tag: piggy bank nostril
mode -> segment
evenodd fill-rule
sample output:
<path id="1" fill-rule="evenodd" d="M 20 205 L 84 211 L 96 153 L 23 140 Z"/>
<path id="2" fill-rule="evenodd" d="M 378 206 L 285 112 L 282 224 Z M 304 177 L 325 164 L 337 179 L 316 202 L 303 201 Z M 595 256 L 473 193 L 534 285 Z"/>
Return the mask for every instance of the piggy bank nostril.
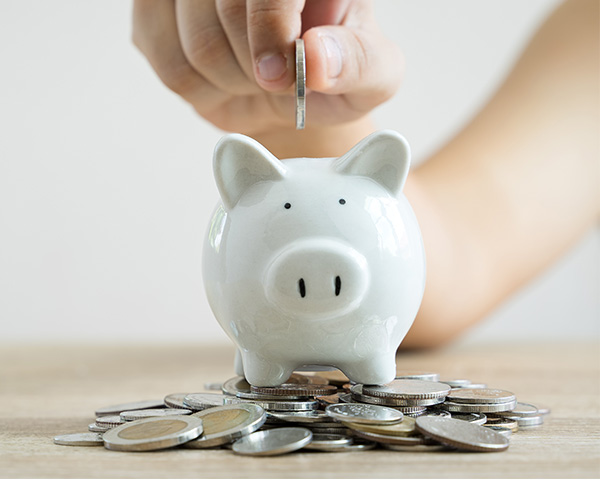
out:
<path id="1" fill-rule="evenodd" d="M 341 289 L 341 280 L 340 276 L 336 276 L 335 279 L 335 295 L 338 296 L 339 296 Z"/>
<path id="2" fill-rule="evenodd" d="M 304 298 L 306 294 L 306 289 L 305 282 L 303 278 L 300 278 L 299 282 L 298 283 L 299 291 L 302 298 Z"/>

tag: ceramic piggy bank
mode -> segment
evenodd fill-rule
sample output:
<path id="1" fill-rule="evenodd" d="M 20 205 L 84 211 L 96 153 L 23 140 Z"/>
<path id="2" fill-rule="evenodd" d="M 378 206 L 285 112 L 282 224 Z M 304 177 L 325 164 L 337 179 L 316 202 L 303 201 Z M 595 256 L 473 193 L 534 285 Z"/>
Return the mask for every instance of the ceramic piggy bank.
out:
<path id="1" fill-rule="evenodd" d="M 285 382 L 294 370 L 307 365 L 339 367 L 354 383 L 383 384 L 395 379 L 395 352 L 415 318 L 423 295 L 425 278 L 425 257 L 420 231 L 413 212 L 402 191 L 409 169 L 410 151 L 405 139 L 393 131 L 381 131 L 366 138 L 339 159 L 296 158 L 280 161 L 255 140 L 238 134 L 227 135 L 217 144 L 214 156 L 214 174 L 223 204 L 218 205 L 210 223 L 204 247 L 203 274 L 209 303 L 218 321 L 239 349 L 245 377 L 251 385 L 274 386 Z"/>

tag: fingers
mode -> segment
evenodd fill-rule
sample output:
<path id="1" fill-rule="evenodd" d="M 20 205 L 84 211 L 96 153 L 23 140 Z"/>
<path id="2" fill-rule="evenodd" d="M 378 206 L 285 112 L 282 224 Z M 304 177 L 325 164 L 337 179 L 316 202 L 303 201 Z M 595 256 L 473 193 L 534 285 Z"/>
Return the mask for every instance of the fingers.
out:
<path id="1" fill-rule="evenodd" d="M 403 73 L 403 57 L 397 45 L 385 38 L 373 24 L 365 28 L 345 26 L 321 26 L 310 29 L 302 36 L 305 42 L 307 73 L 307 86 L 312 90 L 329 94 L 358 94 L 373 103 L 373 106 L 386 100 L 393 95 L 399 86 Z"/>
<path id="2" fill-rule="evenodd" d="M 283 90 L 291 86 L 295 77 L 294 56 L 295 58 L 294 41 L 301 36 L 301 15 L 304 5 L 304 0 L 248 0 L 247 13 L 248 38 L 256 81 L 264 89 L 268 91 L 278 91 Z"/>
<path id="3" fill-rule="evenodd" d="M 223 29 L 227 37 L 232 50 L 239 65 L 251 82 L 255 83 L 254 69 L 248 42 L 247 15 L 246 0 L 216 0 L 216 11 Z"/>
<path id="4" fill-rule="evenodd" d="M 205 78 L 221 89 L 236 95 L 255 94 L 258 90 L 253 78 L 251 82 L 238 63 L 228 39 L 222 27 L 217 12 L 214 1 L 200 0 L 176 0 L 176 12 L 177 24 L 184 54 L 193 68 Z"/>
<path id="5" fill-rule="evenodd" d="M 201 115 L 207 111 L 211 111 L 226 99 L 228 95 L 220 91 L 194 70 L 185 57 L 179 38 L 175 14 L 174 0 L 136 0 L 134 4 L 133 17 L 133 42 L 147 58 L 151 65 L 165 85 L 191 103 Z"/>

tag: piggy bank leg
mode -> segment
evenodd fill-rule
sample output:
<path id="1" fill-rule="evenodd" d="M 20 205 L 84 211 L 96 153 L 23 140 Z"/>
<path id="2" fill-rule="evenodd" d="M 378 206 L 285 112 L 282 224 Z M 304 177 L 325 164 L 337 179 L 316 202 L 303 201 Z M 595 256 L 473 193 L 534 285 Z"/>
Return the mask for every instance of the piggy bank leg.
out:
<path id="1" fill-rule="evenodd" d="M 256 386 L 278 386 L 285 382 L 291 375 L 294 369 L 295 365 L 289 365 L 280 363 L 276 363 L 254 353 L 249 353 L 245 352 L 241 353 L 244 375 L 249 384 Z"/>
<path id="2" fill-rule="evenodd" d="M 236 352 L 234 361 L 234 365 L 235 373 L 240 376 L 244 376 L 244 372 L 242 356 L 240 350 L 239 352 L 239 348 Z"/>
<path id="3" fill-rule="evenodd" d="M 394 380 L 396 373 L 395 352 L 394 355 L 387 355 L 369 359 L 365 359 L 359 362 L 339 365 L 339 369 L 353 382 L 363 384 L 382 385 L 386 384 Z"/>

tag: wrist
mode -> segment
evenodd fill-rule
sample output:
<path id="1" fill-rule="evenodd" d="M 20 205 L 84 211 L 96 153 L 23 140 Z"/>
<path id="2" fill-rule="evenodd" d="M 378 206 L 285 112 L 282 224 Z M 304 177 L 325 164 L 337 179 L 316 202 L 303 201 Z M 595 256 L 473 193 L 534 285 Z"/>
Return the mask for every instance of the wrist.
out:
<path id="1" fill-rule="evenodd" d="M 342 155 L 362 139 L 376 130 L 371 119 L 368 115 L 355 121 L 336 125 L 307 127 L 303 130 L 296 130 L 292 128 L 284 128 L 255 133 L 252 136 L 276 156 L 280 158 L 311 157 L 315 158 L 324 157 L 338 157 Z"/>

